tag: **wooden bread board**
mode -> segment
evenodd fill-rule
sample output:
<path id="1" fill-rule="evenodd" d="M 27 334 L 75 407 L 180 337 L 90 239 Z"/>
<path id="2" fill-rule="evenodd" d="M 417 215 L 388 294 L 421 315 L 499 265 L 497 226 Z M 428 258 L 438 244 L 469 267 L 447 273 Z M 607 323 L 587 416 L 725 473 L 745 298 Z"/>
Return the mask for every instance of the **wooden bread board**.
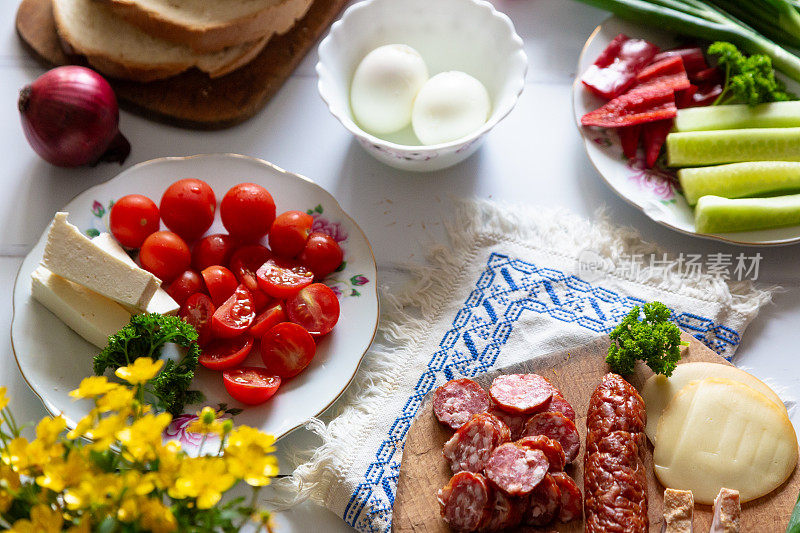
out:
<path id="1" fill-rule="evenodd" d="M 436 495 L 438 489 L 446 484 L 452 474 L 441 452 L 443 444 L 451 437 L 452 431 L 439 423 L 434 416 L 429 395 L 412 425 L 406 439 L 393 510 L 393 531 L 397 533 L 444 533 L 450 531 L 440 516 Z M 576 349 L 554 353 L 478 376 L 474 379 L 487 389 L 494 377 L 500 374 L 519 373 L 537 373 L 552 381 L 576 410 L 576 424 L 581 435 L 582 446 L 579 458 L 565 469 L 583 490 L 583 456 L 586 432 L 586 417 L 590 396 L 608 369 L 604 359 L 609 343 L 608 337 Z M 775 491 L 759 499 L 743 504 L 741 527 L 742 533 L 783 533 L 800 489 L 800 474 L 796 467 L 789 479 Z M 658 482 L 653 471 L 652 446 L 649 442 L 645 462 L 648 473 L 648 488 L 650 532 L 660 531 L 663 513 L 663 487 Z M 697 340 L 684 333 L 683 338 L 691 344 L 684 350 L 682 362 L 701 361 L 730 364 Z M 709 532 L 713 514 L 712 506 L 696 504 L 694 514 L 694 531 Z M 653 373 L 641 362 L 629 380 L 638 390 Z M 565 524 L 556 524 L 542 531 L 581 532 L 584 526 L 581 519 Z M 536 528 L 525 527 L 519 531 L 540 531 Z"/>
<path id="2" fill-rule="evenodd" d="M 123 108 L 152 119 L 187 128 L 200 129 L 219 129 L 229 127 L 250 118 L 263 107 L 282 85 L 323 32 L 327 29 L 346 4 L 348 0 L 315 0 L 307 14 L 286 34 L 273 37 L 255 59 L 241 68 L 223 77 L 212 79 L 200 71 L 193 69 L 167 79 L 145 83 L 109 79 Z M 34 53 L 48 65 L 82 64 L 80 57 L 68 57 L 63 51 L 56 32 L 51 0 L 23 0 L 18 9 L 16 23 L 18 34 Z"/>

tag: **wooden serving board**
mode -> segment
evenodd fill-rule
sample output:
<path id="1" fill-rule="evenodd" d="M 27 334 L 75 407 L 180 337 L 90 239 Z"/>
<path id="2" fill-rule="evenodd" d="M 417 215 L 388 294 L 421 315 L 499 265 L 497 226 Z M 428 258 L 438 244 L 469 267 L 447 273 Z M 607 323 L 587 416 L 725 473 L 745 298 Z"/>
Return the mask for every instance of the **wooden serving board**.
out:
<path id="1" fill-rule="evenodd" d="M 397 533 L 444 533 L 450 531 L 440 516 L 436 495 L 438 489 L 446 484 L 452 474 L 441 453 L 443 444 L 451 437 L 452 431 L 438 423 L 433 413 L 429 395 L 412 425 L 406 439 L 393 511 L 393 531 Z M 487 389 L 494 377 L 500 374 L 517 373 L 537 373 L 551 380 L 572 404 L 577 414 L 576 424 L 582 437 L 582 449 L 579 459 L 565 469 L 583 489 L 583 457 L 586 429 L 586 417 L 590 396 L 608 369 L 604 359 L 610 341 L 606 337 L 577 349 L 552 354 L 477 376 L 476 380 Z M 780 487 L 768 495 L 743 505 L 741 529 L 742 533 L 783 533 L 800 489 L 800 474 L 796 467 L 789 479 Z M 649 441 L 646 457 L 649 484 L 648 488 L 650 531 L 660 531 L 663 514 L 663 487 L 658 482 L 653 471 L 652 454 L 653 448 Z M 701 361 L 730 364 L 694 338 L 684 333 L 683 338 L 691 343 L 684 351 L 682 362 Z M 709 532 L 713 514 L 711 506 L 695 504 L 694 527 L 697 532 Z M 638 390 L 653 373 L 641 362 L 630 381 Z M 570 523 L 554 525 L 558 532 L 583 532 L 583 521 L 577 520 Z M 525 527 L 520 531 L 540 531 L 536 528 Z M 553 531 L 552 526 L 544 531 Z"/>
<path id="2" fill-rule="evenodd" d="M 219 129 L 229 127 L 250 118 L 263 107 L 282 85 L 323 32 L 327 29 L 346 4 L 348 0 L 315 0 L 307 14 L 286 34 L 272 38 L 258 56 L 247 65 L 223 77 L 212 79 L 200 71 L 193 69 L 171 78 L 147 83 L 110 79 L 122 107 L 145 117 L 182 127 L 197 129 Z M 69 57 L 64 53 L 56 33 L 51 0 L 23 0 L 17 12 L 16 25 L 19 35 L 35 54 L 49 66 L 69 64 L 82 64 L 81 57 Z"/>

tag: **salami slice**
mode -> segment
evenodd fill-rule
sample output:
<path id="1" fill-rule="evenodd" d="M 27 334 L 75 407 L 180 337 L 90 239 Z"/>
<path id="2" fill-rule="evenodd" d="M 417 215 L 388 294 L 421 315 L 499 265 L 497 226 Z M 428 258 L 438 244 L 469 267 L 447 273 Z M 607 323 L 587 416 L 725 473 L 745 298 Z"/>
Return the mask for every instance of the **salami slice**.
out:
<path id="1" fill-rule="evenodd" d="M 508 529 L 515 528 L 522 520 L 523 515 L 527 508 L 527 498 L 514 498 L 507 495 L 499 490 L 494 490 L 494 501 L 491 512 L 491 517 L 489 521 L 480 531 L 488 533 L 502 531 Z"/>
<path id="2" fill-rule="evenodd" d="M 486 464 L 485 469 L 486 477 L 497 487 L 512 496 L 521 496 L 529 494 L 541 481 L 547 473 L 549 466 L 546 456 L 541 450 L 535 450 L 517 445 L 513 443 L 507 443 L 495 448 Z"/>
<path id="3" fill-rule="evenodd" d="M 496 417 L 488 413 L 480 413 L 475 415 L 466 423 L 444 444 L 443 455 L 450 463 L 451 470 L 455 473 L 463 471 L 469 471 L 478 473 L 482 471 L 494 448 L 509 440 L 510 432 L 503 422 Z"/>
<path id="4" fill-rule="evenodd" d="M 441 488 L 437 493 L 441 515 L 451 528 L 458 531 L 470 532 L 477 531 L 486 525 L 491 517 L 493 497 L 491 488 L 482 474 L 469 472 L 461 472 L 454 475 L 445 487 Z"/>
<path id="5" fill-rule="evenodd" d="M 610 373 L 605 375 L 601 383 L 595 390 L 590 400 L 587 416 L 587 434 L 596 441 L 613 431 L 620 430 L 635 433 L 644 431 L 646 424 L 646 412 L 644 402 L 634 387 L 617 374 Z"/>
<path id="6" fill-rule="evenodd" d="M 449 381 L 436 389 L 433 395 L 433 408 L 436 418 L 442 423 L 456 430 L 464 424 L 475 414 L 487 411 L 489 407 L 489 397 L 485 390 L 475 381 L 468 379 L 457 379 Z"/>
<path id="7" fill-rule="evenodd" d="M 489 393 L 493 401 L 502 409 L 510 413 L 533 413 L 553 396 L 553 386 L 544 378 L 536 374 L 510 374 L 496 377 L 492 382 Z"/>
<path id="8" fill-rule="evenodd" d="M 550 471 L 563 471 L 566 461 L 565 454 L 563 448 L 559 442 L 544 435 L 525 436 L 516 442 L 517 444 L 523 446 L 533 449 L 538 449 L 542 451 L 548 459 Z"/>
<path id="9" fill-rule="evenodd" d="M 576 417 L 575 411 L 571 405 L 560 392 L 556 390 L 548 403 L 546 403 L 542 411 L 559 412 L 574 422 Z"/>
<path id="10" fill-rule="evenodd" d="M 583 501 L 581 492 L 575 481 L 564 472 L 556 472 L 551 474 L 559 488 L 561 493 L 561 503 L 558 515 L 559 522 L 569 522 L 575 519 L 579 519 L 582 517 L 583 505 Z"/>
<path id="11" fill-rule="evenodd" d="M 499 408 L 496 404 L 493 404 L 488 411 L 504 422 L 510 431 L 510 440 L 517 440 L 521 437 L 524 427 L 530 416 L 526 414 L 516 414 L 508 413 Z"/>
<path id="12" fill-rule="evenodd" d="M 575 423 L 561 413 L 555 412 L 545 412 L 534 415 L 527 423 L 523 431 L 523 436 L 544 435 L 561 443 L 568 464 L 576 459 L 580 450 L 580 437 Z"/>
<path id="13" fill-rule="evenodd" d="M 529 525 L 536 526 L 544 526 L 550 523 L 557 517 L 561 504 L 561 492 L 553 477 L 548 473 L 540 483 L 530 494 L 528 507 L 523 517 L 524 522 Z"/>

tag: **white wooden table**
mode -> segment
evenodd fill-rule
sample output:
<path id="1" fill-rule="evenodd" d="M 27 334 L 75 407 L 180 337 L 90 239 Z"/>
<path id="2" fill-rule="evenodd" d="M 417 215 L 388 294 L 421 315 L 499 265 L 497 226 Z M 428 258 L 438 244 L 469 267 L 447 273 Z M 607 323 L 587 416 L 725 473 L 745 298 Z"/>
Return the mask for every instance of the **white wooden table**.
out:
<path id="1" fill-rule="evenodd" d="M 328 189 L 366 232 L 373 246 L 380 274 L 388 274 L 393 264 L 421 258 L 420 240 L 441 235 L 448 197 L 474 197 L 534 204 L 562 206 L 590 218 L 602 206 L 615 223 L 637 227 L 645 237 L 676 253 L 755 253 L 751 250 L 684 236 L 657 225 L 615 195 L 600 179 L 586 157 L 572 117 L 570 92 L 579 53 L 588 34 L 606 16 L 603 12 L 566 0 L 495 0 L 496 7 L 510 16 L 524 41 L 530 64 L 526 88 L 515 110 L 491 133 L 485 146 L 469 160 L 451 169 L 431 174 L 408 174 L 385 167 L 367 155 L 329 113 L 317 93 L 314 69 L 317 54 L 313 51 L 268 106 L 245 124 L 220 132 L 193 132 L 161 125 L 123 112 L 120 127 L 134 146 L 125 167 L 156 157 L 216 152 L 233 152 L 256 156 L 309 177 Z M 12 314 L 11 295 L 16 272 L 25 254 L 44 229 L 54 213 L 82 190 L 111 178 L 121 170 L 118 165 L 104 164 L 95 168 L 68 170 L 54 168 L 37 157 L 24 140 L 16 107 L 17 91 L 44 71 L 21 45 L 13 26 L 17 0 L 0 1 L 0 195 L 0 330 L 9 332 Z M 759 282 L 785 287 L 747 330 L 735 362 L 786 391 L 800 390 L 800 246 L 762 249 Z M 7 385 L 18 420 L 37 420 L 47 413 L 23 381 L 12 356 L 9 335 L 0 337 L 0 385 Z M 307 503 L 279 515 L 280 532 L 349 530 L 348 526 L 330 512 Z M 290 451 L 314 443 L 314 436 L 299 430 L 279 442 L 283 472 L 292 469 L 285 457 Z M 800 417 L 792 417 L 797 428 Z"/>

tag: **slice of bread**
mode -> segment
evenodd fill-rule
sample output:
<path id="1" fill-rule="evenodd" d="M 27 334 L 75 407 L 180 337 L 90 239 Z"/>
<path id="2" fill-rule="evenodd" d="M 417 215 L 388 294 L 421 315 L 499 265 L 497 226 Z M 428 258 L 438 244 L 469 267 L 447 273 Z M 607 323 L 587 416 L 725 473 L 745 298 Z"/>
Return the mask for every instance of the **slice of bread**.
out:
<path id="1" fill-rule="evenodd" d="M 292 28 L 297 20 L 303 17 L 312 4 L 312 0 L 101 0 L 127 21 L 151 35 L 174 42 L 187 45 L 199 52 L 216 52 L 228 47 L 287 32 Z"/>
<path id="2" fill-rule="evenodd" d="M 263 49 L 269 38 L 264 37 L 256 41 L 228 48 L 212 54 L 197 53 L 189 47 L 154 37 L 142 31 L 119 17 L 105 5 L 95 0 L 53 0 L 53 11 L 59 36 L 69 51 L 85 56 L 88 62 L 100 72 L 112 77 L 144 82 L 165 78 L 176 75 L 194 66 L 212 77 L 222 76 L 249 62 Z"/>

